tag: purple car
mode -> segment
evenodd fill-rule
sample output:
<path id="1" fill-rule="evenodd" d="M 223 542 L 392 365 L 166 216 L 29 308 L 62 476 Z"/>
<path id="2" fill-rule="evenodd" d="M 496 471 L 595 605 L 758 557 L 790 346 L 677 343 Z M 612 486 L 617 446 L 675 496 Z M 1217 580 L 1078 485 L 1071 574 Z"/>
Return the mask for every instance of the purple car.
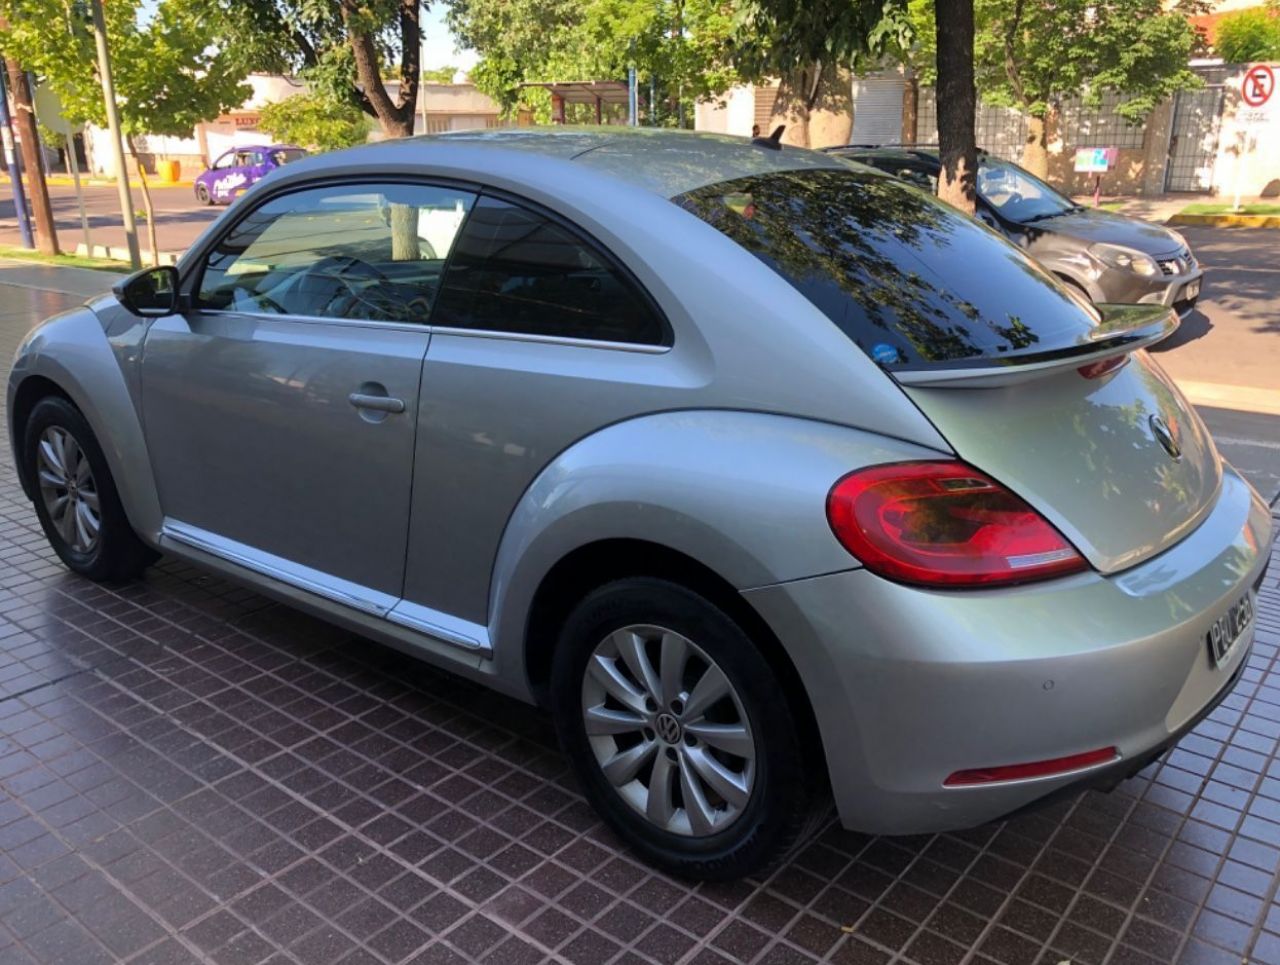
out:
<path id="1" fill-rule="evenodd" d="M 212 166 L 196 179 L 194 188 L 197 199 L 203 204 L 228 204 L 242 192 L 277 167 L 306 156 L 306 151 L 293 145 L 255 145 L 230 149 L 219 156 Z"/>

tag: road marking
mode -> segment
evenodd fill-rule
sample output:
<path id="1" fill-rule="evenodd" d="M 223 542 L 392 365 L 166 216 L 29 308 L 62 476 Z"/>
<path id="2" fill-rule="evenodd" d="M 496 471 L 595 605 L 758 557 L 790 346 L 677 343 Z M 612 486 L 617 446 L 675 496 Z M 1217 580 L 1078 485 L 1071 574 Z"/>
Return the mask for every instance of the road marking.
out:
<path id="1" fill-rule="evenodd" d="M 1179 388 L 1193 404 L 1274 415 L 1280 415 L 1280 390 L 1192 381 L 1176 380 Z"/>
<path id="2" fill-rule="evenodd" d="M 1231 445 L 1237 445 L 1270 449 L 1280 451 L 1280 442 L 1274 442 L 1270 441 L 1249 439 L 1215 434 L 1214 439 L 1216 443 L 1225 443 Z"/>

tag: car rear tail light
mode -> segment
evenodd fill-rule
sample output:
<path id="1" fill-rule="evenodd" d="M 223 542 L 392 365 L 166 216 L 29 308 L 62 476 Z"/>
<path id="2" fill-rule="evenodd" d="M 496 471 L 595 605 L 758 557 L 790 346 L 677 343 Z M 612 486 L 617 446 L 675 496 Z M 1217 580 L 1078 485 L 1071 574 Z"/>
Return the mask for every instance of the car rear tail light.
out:
<path id="1" fill-rule="evenodd" d="M 1129 357 L 1126 353 L 1086 364 L 1078 368 L 1079 374 L 1088 379 L 1095 379 L 1117 369 L 1126 363 Z"/>
<path id="2" fill-rule="evenodd" d="M 1059 775 L 1111 762 L 1119 757 L 1117 749 L 1113 746 L 1074 755 L 1036 762 L 971 769 L 954 772 L 943 782 L 946 787 L 960 787 Z"/>
<path id="3" fill-rule="evenodd" d="M 926 586 L 947 587 L 1007 585 L 1072 573 L 1085 569 L 1087 563 L 1065 538 L 1027 503 L 985 475 L 959 461 L 896 463 L 856 471 L 838 480 L 827 497 L 827 517 L 837 540 L 872 572 L 897 581 Z"/>

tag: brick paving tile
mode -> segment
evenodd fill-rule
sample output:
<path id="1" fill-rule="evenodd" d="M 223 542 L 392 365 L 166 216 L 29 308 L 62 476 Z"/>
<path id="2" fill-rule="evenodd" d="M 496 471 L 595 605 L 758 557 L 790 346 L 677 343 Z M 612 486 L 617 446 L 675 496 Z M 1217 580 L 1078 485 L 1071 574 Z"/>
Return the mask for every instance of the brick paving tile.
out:
<path id="1" fill-rule="evenodd" d="M 760 880 L 694 887 L 655 873 L 622 851 L 581 799 L 543 716 L 189 566 L 165 560 L 136 583 L 102 588 L 72 576 L 57 562 L 20 492 L 6 446 L 0 459 L 0 938 L 0 962 L 47 963 L 381 965 L 440 963 L 846 963 L 852 965 L 1253 963 L 1280 965 L 1280 664 L 1280 561 L 1263 584 L 1256 644 L 1237 690 L 1179 746 L 1108 796 L 1094 792 L 970 832 L 878 840 L 828 825 L 783 867 Z M 0 353 L 6 358 L 37 314 L 70 306 L 72 299 L 6 287 L 0 318 Z"/>

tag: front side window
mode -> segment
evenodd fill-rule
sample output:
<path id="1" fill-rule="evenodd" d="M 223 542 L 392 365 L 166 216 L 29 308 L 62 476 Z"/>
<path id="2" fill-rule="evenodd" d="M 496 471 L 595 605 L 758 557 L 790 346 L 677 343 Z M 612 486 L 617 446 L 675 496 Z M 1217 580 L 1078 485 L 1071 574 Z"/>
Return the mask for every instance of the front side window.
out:
<path id="1" fill-rule="evenodd" d="M 1016 165 L 986 156 L 979 165 L 976 186 L 978 194 L 1007 220 L 1019 223 L 1026 223 L 1060 215 L 1074 209 L 1076 205 L 1058 192 Z"/>
<path id="2" fill-rule="evenodd" d="M 196 299 L 196 307 L 228 311 L 426 324 L 439 287 L 446 258 L 475 198 L 472 193 L 444 187 L 390 183 L 328 186 L 290 193 L 268 200 L 242 219 L 218 242 L 207 258 Z"/>
<path id="3" fill-rule="evenodd" d="M 782 276 L 876 362 L 889 369 L 971 361 L 982 364 L 1081 344 L 1093 335 L 1098 322 L 1027 255 L 937 199 L 888 179 L 848 170 L 797 170 L 754 176 L 706 186 L 675 198 L 675 202 L 722 232 Z"/>
<path id="4" fill-rule="evenodd" d="M 433 320 L 437 326 L 630 343 L 661 344 L 665 328 L 637 285 L 604 258 L 598 250 L 574 232 L 534 210 L 492 197 L 482 197 L 475 207 L 457 243 Z"/>
<path id="5" fill-rule="evenodd" d="M 233 166 L 236 162 L 236 156 L 235 152 L 228 152 L 217 159 L 211 167 L 215 170 L 225 169 Z"/>

